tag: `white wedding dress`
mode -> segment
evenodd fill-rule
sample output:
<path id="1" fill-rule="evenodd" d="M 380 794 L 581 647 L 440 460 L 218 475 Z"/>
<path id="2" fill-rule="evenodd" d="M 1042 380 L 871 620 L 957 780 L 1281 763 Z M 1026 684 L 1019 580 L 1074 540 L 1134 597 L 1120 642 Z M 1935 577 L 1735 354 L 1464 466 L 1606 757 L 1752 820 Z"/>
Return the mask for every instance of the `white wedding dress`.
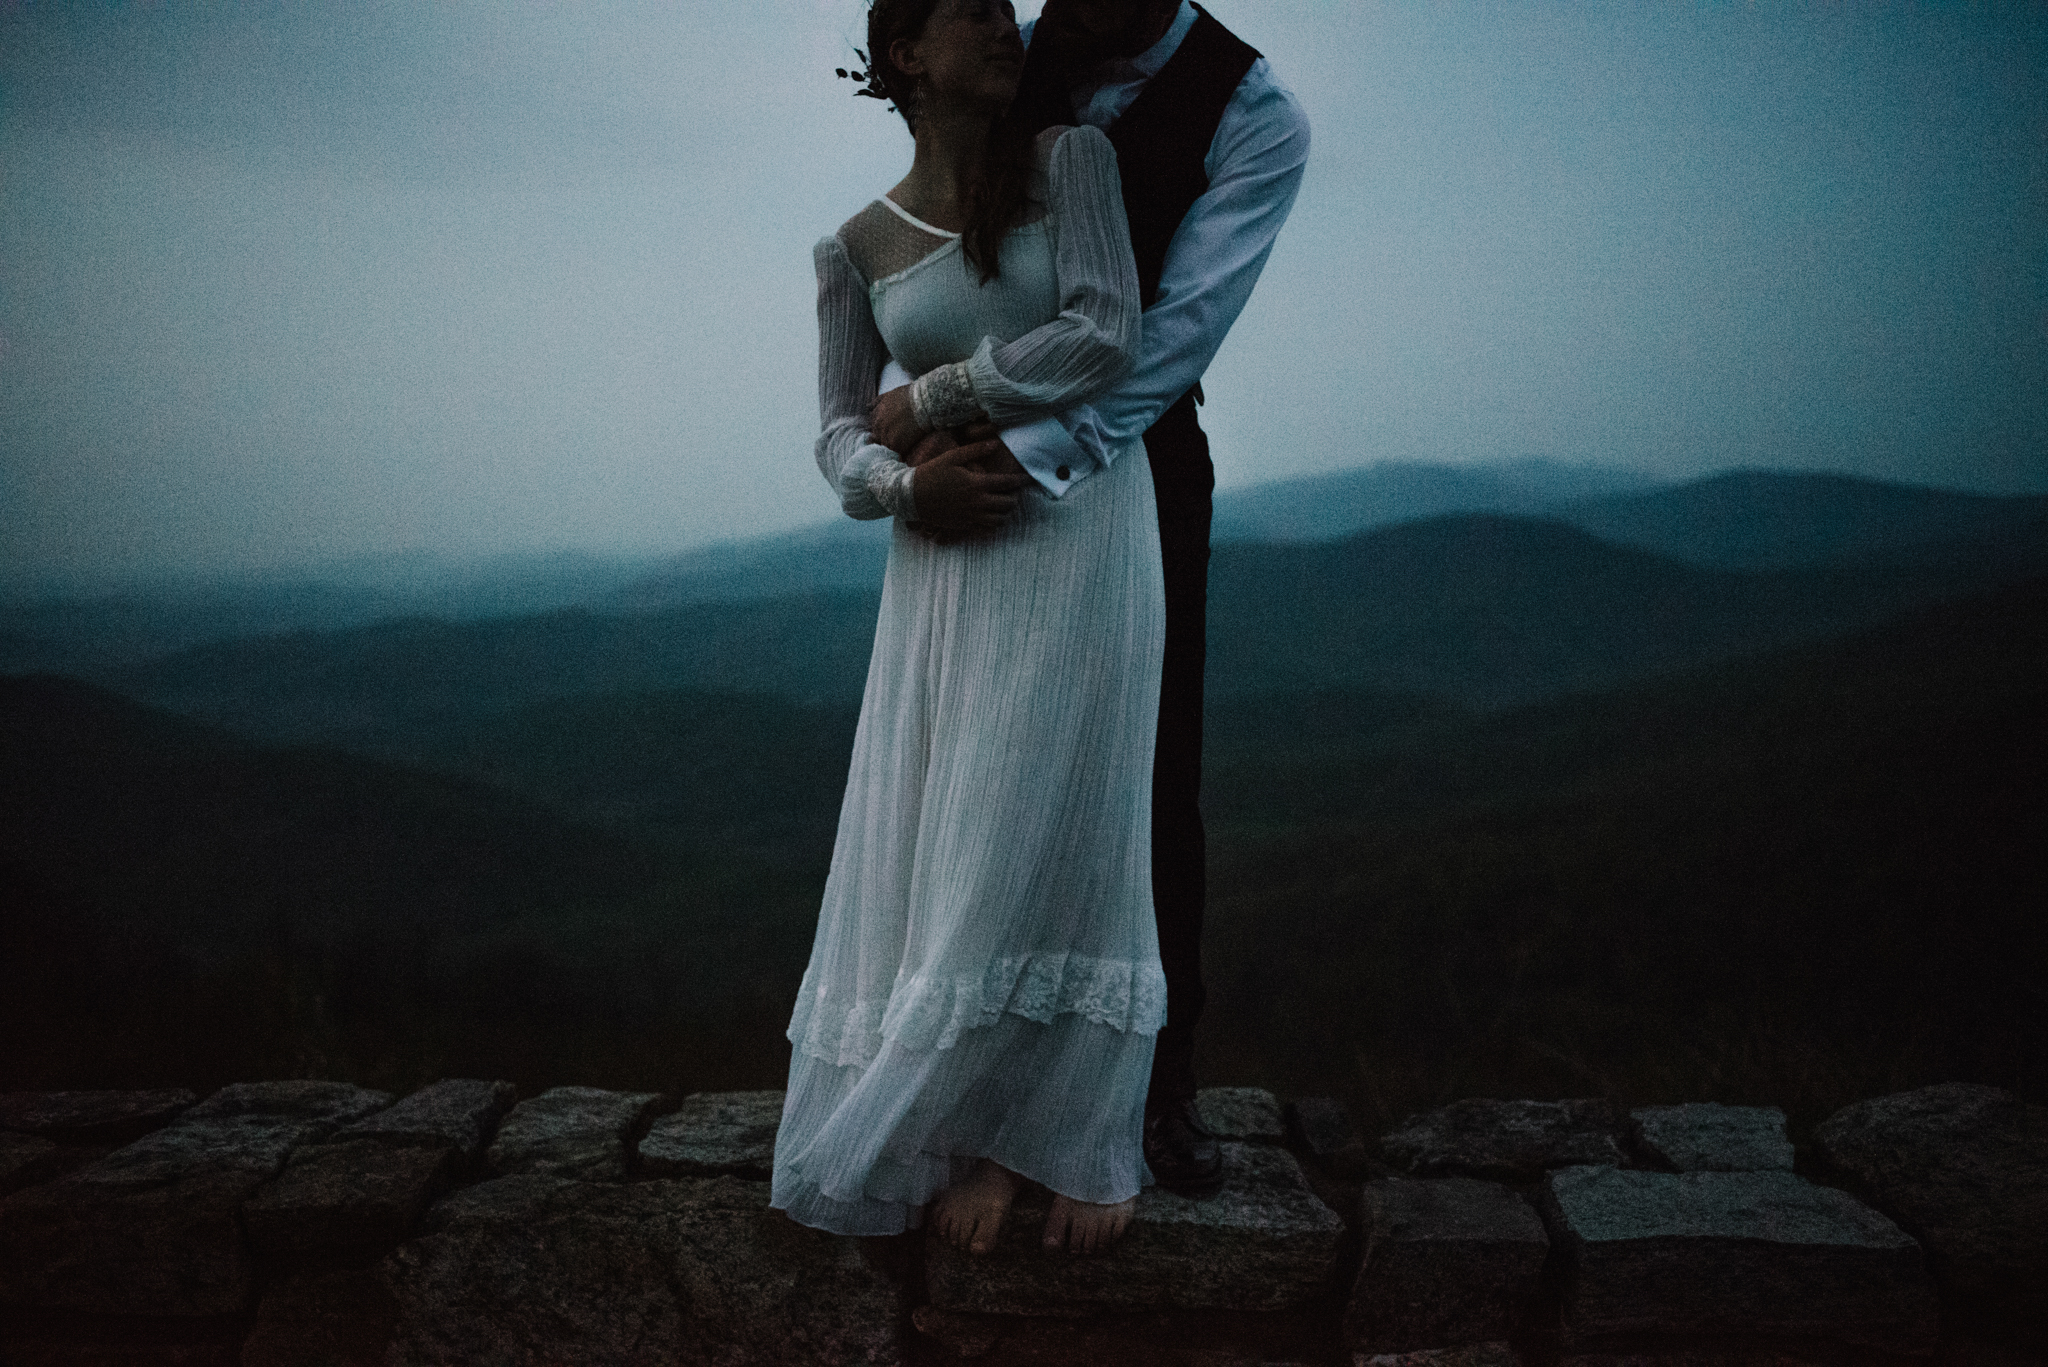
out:
<path id="1" fill-rule="evenodd" d="M 970 403 L 1003 427 L 1044 417 L 1100 393 L 1135 357 L 1139 303 L 1113 151 L 1098 130 L 1083 127 L 1042 136 L 1032 199 L 1039 216 L 1007 235 L 998 279 L 983 285 L 957 240 L 878 200 L 818 246 L 822 468 L 854 517 L 896 516 L 874 647 L 818 930 L 788 1031 L 794 1052 L 774 1163 L 772 1204 L 805 1224 L 849 1234 L 884 1235 L 919 1225 L 920 1207 L 983 1156 L 1080 1201 L 1120 1202 L 1150 1180 L 1141 1153 L 1142 1106 L 1166 997 L 1151 903 L 1149 801 L 1165 614 L 1155 504 L 1148 464 L 1137 441 L 1056 501 L 1033 484 L 1001 533 L 939 546 L 911 531 L 910 470 L 865 431 L 881 368 L 891 355 L 919 378 L 922 412 L 943 413 Z"/>

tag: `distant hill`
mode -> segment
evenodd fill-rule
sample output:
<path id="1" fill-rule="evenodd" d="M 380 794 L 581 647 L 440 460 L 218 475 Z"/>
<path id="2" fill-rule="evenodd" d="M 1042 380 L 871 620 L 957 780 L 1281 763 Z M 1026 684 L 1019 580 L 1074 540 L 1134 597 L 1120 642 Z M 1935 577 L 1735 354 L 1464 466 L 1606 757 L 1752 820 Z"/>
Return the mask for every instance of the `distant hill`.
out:
<path id="1" fill-rule="evenodd" d="M 1417 715 L 1277 751 L 1261 738 L 1213 731 L 1204 784 L 1212 854 L 1202 1073 L 1301 1090 L 1330 1085 L 1333 1065 L 1361 1115 L 1390 1124 L 1407 1110 L 1472 1095 L 1607 1095 L 1635 1103 L 1696 1099 L 1781 1104 L 1809 1124 L 1847 1098 L 1949 1080 L 1978 1080 L 2048 1096 L 2048 1017 L 2040 1009 L 2040 967 L 2048 957 L 2048 708 L 2048 579 L 1894 618 L 1847 639 L 1483 717 Z M 1246 699 L 1238 707 L 1277 715 L 1293 701 Z M 1360 712 L 1385 715 L 1384 698 L 1366 695 Z"/>
<path id="2" fill-rule="evenodd" d="M 819 525 L 777 535 L 722 544 L 673 556 L 595 604 L 606 611 L 629 613 L 659 612 L 681 604 L 744 601 L 795 595 L 878 592 L 883 578 L 894 521 L 885 519 L 863 521 L 842 517 Z"/>
<path id="3" fill-rule="evenodd" d="M 803 702 L 858 702 L 871 649 L 878 599 L 870 594 L 787 598 L 740 604 L 704 604 L 657 615 L 626 617 L 572 611 L 506 620 L 458 623 L 429 619 L 393 621 L 348 631 L 286 635 L 208 645 L 101 677 L 133 696 L 268 740 L 319 741 L 376 748 L 393 736 L 411 736 L 510 712 L 543 699 L 670 690 L 763 693 Z"/>
<path id="4" fill-rule="evenodd" d="M 1904 551 L 1921 544 L 1991 539 L 2039 528 L 2048 515 L 2048 497 L 1995 497 L 1828 474 L 1751 471 L 1732 472 L 1664 489 L 1574 502 L 1555 511 L 1557 517 L 1606 540 L 1715 568 L 1762 570 L 1785 569 Z"/>
<path id="5" fill-rule="evenodd" d="M 1489 465 L 1457 465 L 1411 462 L 1381 462 L 1364 468 L 1218 491 L 1211 541 L 1288 543 L 1339 539 L 1392 524 L 1464 513 L 1536 514 L 1564 504 L 1613 496 L 1641 494 L 1668 482 L 1634 471 L 1533 458 Z"/>
<path id="6" fill-rule="evenodd" d="M 1602 541 L 1560 522 L 1468 515 L 1399 525 L 1333 543 L 1219 545 L 1211 567 L 1209 688 L 1217 695 L 1369 689 L 1495 707 L 1600 687 L 1729 656 L 1847 632 L 1914 605 L 1967 594 L 2048 568 L 2048 536 L 1922 546 L 1888 559 L 1763 574 L 1707 569 Z M 644 617 L 575 612 L 478 622 L 403 620 L 333 633 L 303 633 L 213 644 L 96 677 L 134 697 L 268 740 L 329 743 L 417 760 L 414 742 L 555 698 L 659 692 L 758 693 L 819 705 L 856 705 L 865 679 L 878 598 L 868 593 L 689 604 Z"/>
<path id="7" fill-rule="evenodd" d="M 288 575 L 135 585 L 123 589 L 0 595 L 0 673 L 50 672 L 87 676 L 206 643 L 293 632 L 341 630 L 405 616 L 434 616 L 457 621 L 540 614 L 602 599 L 646 572 L 646 559 L 560 552 L 502 555 L 464 561 L 409 555 L 340 562 Z"/>
<path id="8" fill-rule="evenodd" d="M 65 679 L 0 679 L 0 1039 L 0 1088 L 132 1084 L 177 1077 L 196 1085 L 243 1076 L 341 1075 L 406 1085 L 437 1070 L 575 1081 L 595 1056 L 669 1085 L 717 1085 L 779 1066 L 781 1027 L 816 917 L 815 873 L 788 874 L 707 841 L 627 839 L 485 785 L 320 750 L 262 748 Z"/>
<path id="9" fill-rule="evenodd" d="M 1290 546 L 1246 544 L 1217 546 L 1210 571 L 1209 688 L 1218 695 L 1360 689 L 1436 696 L 1478 706 L 1501 706 L 1600 688 L 1721 658 L 1852 631 L 1908 607 L 1974 592 L 2048 569 L 2048 535 L 2018 536 L 1983 546 L 1968 542 L 1916 547 L 1913 554 L 1766 574 L 1707 569 L 1600 540 L 1562 522 L 1467 515 L 1409 523 L 1337 542 Z"/>

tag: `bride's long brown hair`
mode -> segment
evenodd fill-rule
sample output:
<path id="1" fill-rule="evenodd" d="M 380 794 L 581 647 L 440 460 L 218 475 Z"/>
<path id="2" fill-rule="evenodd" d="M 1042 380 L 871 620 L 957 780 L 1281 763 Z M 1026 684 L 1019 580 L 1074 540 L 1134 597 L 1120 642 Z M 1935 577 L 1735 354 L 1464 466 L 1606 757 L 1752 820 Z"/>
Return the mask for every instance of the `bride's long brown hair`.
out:
<path id="1" fill-rule="evenodd" d="M 1033 163 L 1033 132 L 1014 116 L 1014 104 L 992 123 L 966 202 L 967 224 L 961 236 L 965 256 L 980 270 L 983 284 L 999 276 L 999 244 L 1023 214 Z M 915 42 L 922 34 L 939 0 L 874 0 L 868 16 L 867 34 L 870 71 L 916 136 L 918 93 L 916 80 L 899 69 L 888 55 L 892 44 L 900 39 Z"/>

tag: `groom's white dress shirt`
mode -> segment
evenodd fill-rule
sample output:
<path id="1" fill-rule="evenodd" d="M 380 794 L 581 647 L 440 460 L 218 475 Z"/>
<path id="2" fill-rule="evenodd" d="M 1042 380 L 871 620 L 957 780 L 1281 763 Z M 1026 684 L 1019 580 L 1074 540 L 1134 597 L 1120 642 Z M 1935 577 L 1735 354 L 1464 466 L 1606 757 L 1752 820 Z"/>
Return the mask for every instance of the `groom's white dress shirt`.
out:
<path id="1" fill-rule="evenodd" d="M 1121 381 L 1093 404 L 1002 432 L 1003 441 L 1029 473 L 1054 497 L 1108 463 L 1118 447 L 1142 435 L 1170 405 L 1199 381 L 1247 300 L 1298 193 L 1309 146 L 1309 127 L 1301 107 L 1261 57 L 1249 68 L 1224 109 L 1203 166 L 1210 186 L 1192 205 L 1167 247 L 1155 302 L 1143 312 L 1138 360 Z M 1133 58 L 1110 60 L 1069 94 L 1077 122 L 1105 128 L 1124 112 L 1174 54 L 1198 16 L 1190 0 L 1183 0 L 1174 20 L 1160 41 Z M 910 378 L 892 363 L 880 386 L 886 390 Z M 1036 22 L 1023 26 L 1027 45 Z"/>

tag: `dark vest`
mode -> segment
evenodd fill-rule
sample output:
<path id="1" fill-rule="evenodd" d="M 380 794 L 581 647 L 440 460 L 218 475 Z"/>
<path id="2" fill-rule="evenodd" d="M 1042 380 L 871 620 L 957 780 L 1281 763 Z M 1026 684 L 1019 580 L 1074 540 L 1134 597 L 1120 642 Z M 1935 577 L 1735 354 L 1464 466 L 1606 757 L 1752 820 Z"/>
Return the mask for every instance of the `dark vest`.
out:
<path id="1" fill-rule="evenodd" d="M 1221 116 L 1237 85 L 1260 55 L 1197 6 L 1197 19 L 1169 61 L 1145 86 L 1131 106 L 1104 131 L 1117 153 L 1123 194 L 1144 306 L 1154 303 L 1168 246 L 1184 215 L 1210 184 L 1203 166 Z M 1045 45 L 1034 42 L 1028 54 L 1015 105 L 1033 131 L 1074 122 L 1073 109 Z"/>

